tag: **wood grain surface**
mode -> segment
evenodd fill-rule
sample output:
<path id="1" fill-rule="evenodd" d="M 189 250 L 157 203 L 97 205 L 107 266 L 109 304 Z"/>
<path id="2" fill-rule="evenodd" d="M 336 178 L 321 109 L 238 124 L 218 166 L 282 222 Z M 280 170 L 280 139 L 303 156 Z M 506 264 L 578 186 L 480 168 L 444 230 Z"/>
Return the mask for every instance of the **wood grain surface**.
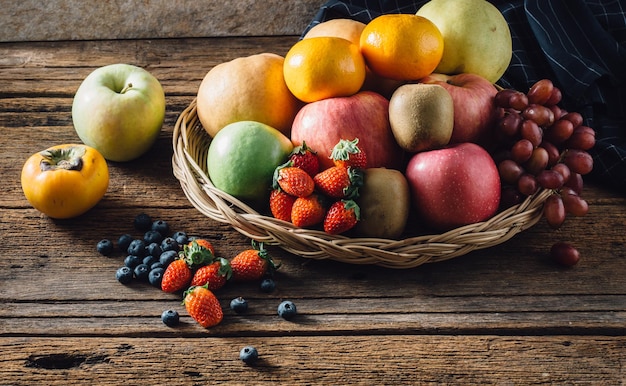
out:
<path id="1" fill-rule="evenodd" d="M 115 239 L 126 232 L 139 236 L 131 222 L 141 212 L 168 222 L 172 228 L 212 239 L 220 256 L 232 257 L 251 242 L 228 226 L 205 218 L 187 201 L 171 169 L 171 136 L 177 116 L 193 99 L 201 80 L 210 68 L 232 58 L 263 52 L 285 54 L 298 36 L 270 37 L 0 43 L 0 175 L 4 193 L 0 197 L 0 385 L 137 384 L 399 384 L 571 384 L 620 385 L 625 378 L 626 348 L 626 197 L 588 181 L 584 194 L 591 206 L 587 217 L 569 217 L 560 231 L 551 230 L 544 221 L 503 244 L 447 261 L 404 270 L 312 260 L 289 254 L 274 246 L 269 250 L 283 265 L 276 275 L 277 289 L 269 295 L 260 291 L 257 283 L 228 285 L 217 293 L 226 313 L 222 324 L 205 330 L 187 316 L 179 294 L 167 294 L 147 284 L 120 285 L 114 277 L 125 255 L 99 256 L 94 245 L 103 238 Z M 130 163 L 109 163 L 111 180 L 106 197 L 89 213 L 71 220 L 53 221 L 31 207 L 22 194 L 19 178 L 21 168 L 28 155 L 56 144 L 79 141 L 71 122 L 71 100 L 82 79 L 99 66 L 118 62 L 142 65 L 163 83 L 167 102 L 166 122 L 156 144 L 146 155 Z M 562 268 L 551 261 L 547 251 L 556 240 L 570 241 L 581 251 L 581 262 L 573 268 Z M 248 344 L 258 347 L 261 360 L 255 367 L 245 366 L 238 358 L 239 349 Z M 296 302 L 300 315 L 288 322 L 277 316 L 276 307 L 284 298 Z M 231 298 L 244 295 L 251 302 L 248 314 L 237 315 L 227 308 Z M 181 326 L 168 328 L 160 320 L 161 311 L 172 307 L 181 313 Z"/>

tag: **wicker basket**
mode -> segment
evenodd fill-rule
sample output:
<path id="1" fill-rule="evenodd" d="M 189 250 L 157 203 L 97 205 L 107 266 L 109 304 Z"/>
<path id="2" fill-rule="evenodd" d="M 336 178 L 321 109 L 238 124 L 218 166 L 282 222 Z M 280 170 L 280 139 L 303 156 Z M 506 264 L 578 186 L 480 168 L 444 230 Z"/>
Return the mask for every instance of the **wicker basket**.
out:
<path id="1" fill-rule="evenodd" d="M 399 240 L 368 238 L 352 238 L 340 235 L 329 235 L 322 231 L 297 228 L 291 224 L 259 213 L 243 202 L 213 186 L 207 174 L 207 151 L 211 139 L 200 124 L 196 111 L 195 99 L 180 115 L 175 125 L 173 136 L 173 171 L 189 201 L 202 213 L 213 220 L 228 224 L 247 237 L 271 245 L 277 245 L 289 252 L 303 257 L 315 259 L 330 259 L 353 264 L 373 264 L 393 268 L 411 268 L 427 263 L 442 261 L 466 254 L 471 251 L 491 247 L 506 241 L 515 235 L 535 225 L 542 216 L 543 203 L 550 194 L 548 190 L 541 190 L 521 203 L 497 214 L 487 221 L 463 226 L 441 234 L 415 236 Z"/>

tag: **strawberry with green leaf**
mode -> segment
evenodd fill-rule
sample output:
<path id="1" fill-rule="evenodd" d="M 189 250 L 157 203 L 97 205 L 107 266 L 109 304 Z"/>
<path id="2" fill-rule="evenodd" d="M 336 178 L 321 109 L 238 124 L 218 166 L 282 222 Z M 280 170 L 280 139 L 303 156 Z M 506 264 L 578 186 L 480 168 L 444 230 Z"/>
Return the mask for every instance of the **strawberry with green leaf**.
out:
<path id="1" fill-rule="evenodd" d="M 359 138 L 355 138 L 354 140 L 341 139 L 332 149 L 330 157 L 336 166 L 360 168 L 363 169 L 367 167 L 367 157 L 365 152 L 358 147 Z"/>
<path id="2" fill-rule="evenodd" d="M 353 200 L 340 200 L 333 203 L 329 209 L 325 217 L 323 226 L 325 232 L 333 235 L 343 233 L 354 227 L 360 219 L 360 209 L 357 203 Z"/>
<path id="3" fill-rule="evenodd" d="M 184 294 L 183 303 L 189 315 L 203 327 L 206 328 L 212 327 L 220 323 L 223 318 L 223 311 L 220 303 L 212 291 L 207 288 L 207 286 L 192 286 Z"/>
<path id="4" fill-rule="evenodd" d="M 350 199 L 357 198 L 359 194 L 359 189 L 363 184 L 363 170 L 359 168 L 337 166 L 333 166 L 320 172 L 313 178 L 316 188 L 322 193 L 328 196 L 341 199 L 345 198 Z"/>
<path id="5" fill-rule="evenodd" d="M 319 160 L 315 151 L 308 147 L 304 141 L 303 141 L 302 145 L 294 147 L 289 157 L 292 166 L 302 169 L 306 172 L 311 176 L 313 176 L 319 172 L 320 165 L 319 164 Z"/>
<path id="6" fill-rule="evenodd" d="M 190 284 L 192 286 L 199 286 L 206 285 L 209 290 L 215 291 L 223 287 L 232 275 L 232 271 L 229 260 L 222 258 L 217 258 L 215 261 L 209 264 L 202 266 L 195 271 Z"/>
<path id="7" fill-rule="evenodd" d="M 286 163 L 276 168 L 273 179 L 273 188 L 276 189 L 281 188 L 284 192 L 297 197 L 304 197 L 309 195 L 313 192 L 315 185 L 312 177 L 304 170 L 294 166 L 291 166 L 291 160 Z"/>
<path id="8" fill-rule="evenodd" d="M 253 242 L 253 247 L 245 250 L 241 252 L 231 259 L 230 263 L 232 270 L 234 280 L 245 281 L 259 280 L 268 273 L 271 273 L 278 268 L 280 264 L 276 264 L 261 242 L 256 249 L 256 243 Z"/>

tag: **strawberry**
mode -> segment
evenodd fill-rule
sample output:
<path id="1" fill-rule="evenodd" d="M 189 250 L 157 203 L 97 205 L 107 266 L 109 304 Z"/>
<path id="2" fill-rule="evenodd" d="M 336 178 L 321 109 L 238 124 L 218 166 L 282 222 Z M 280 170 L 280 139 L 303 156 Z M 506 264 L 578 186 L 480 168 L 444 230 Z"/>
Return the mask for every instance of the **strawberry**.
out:
<path id="1" fill-rule="evenodd" d="M 357 146 L 360 139 L 356 138 L 352 141 L 341 139 L 333 148 L 330 156 L 336 166 L 351 167 L 362 168 L 362 169 L 366 168 L 367 162 L 367 158 L 366 153 Z"/>
<path id="2" fill-rule="evenodd" d="M 190 284 L 192 286 L 199 286 L 206 285 L 208 289 L 214 291 L 219 289 L 225 285 L 228 279 L 230 279 L 232 275 L 232 270 L 229 261 L 223 258 L 220 258 L 209 264 L 203 266 L 197 269 L 194 274 Z"/>
<path id="3" fill-rule="evenodd" d="M 184 293 L 184 298 L 183 303 L 190 316 L 200 324 L 204 328 L 212 327 L 220 323 L 223 318 L 223 311 L 218 300 L 211 290 L 210 290 L 205 286 L 193 286 Z"/>
<path id="4" fill-rule="evenodd" d="M 274 263 L 268 252 L 261 243 L 258 248 L 253 248 L 245 250 L 233 257 L 230 263 L 232 270 L 234 280 L 243 281 L 259 280 L 267 273 L 276 269 L 280 266 Z"/>
<path id="5" fill-rule="evenodd" d="M 296 199 L 293 205 L 291 215 L 291 222 L 296 226 L 301 228 L 315 225 L 323 221 L 326 211 L 323 198 L 322 196 L 315 193 L 307 197 L 300 197 Z"/>
<path id="6" fill-rule="evenodd" d="M 347 231 L 356 225 L 360 218 L 360 209 L 357 203 L 353 200 L 341 200 L 333 203 L 329 209 L 324 220 L 324 232 L 331 234 L 339 234 Z"/>
<path id="7" fill-rule="evenodd" d="M 183 289 L 187 287 L 191 281 L 192 277 L 192 272 L 187 262 L 184 258 L 178 258 L 168 265 L 164 272 L 161 284 L 161 289 L 165 292 L 172 293 Z"/>
<path id="8" fill-rule="evenodd" d="M 201 238 L 196 238 L 192 240 L 187 244 L 188 247 L 192 247 L 194 242 L 199 246 L 207 249 L 214 255 L 215 255 L 215 251 L 214 247 L 211 242 L 207 239 Z"/>
<path id="9" fill-rule="evenodd" d="M 309 195 L 313 192 L 315 185 L 312 177 L 304 170 L 294 166 L 290 166 L 291 162 L 289 162 L 276 168 L 274 175 L 273 188 L 279 188 L 291 195 L 298 197 L 304 197 Z"/>
<path id="10" fill-rule="evenodd" d="M 293 204 L 297 198 L 289 194 L 280 189 L 273 189 L 270 195 L 269 202 L 270 210 L 273 216 L 278 219 L 290 222 L 291 220 L 291 213 Z"/>
<path id="11" fill-rule="evenodd" d="M 319 191 L 333 198 L 357 198 L 359 193 L 358 190 L 363 184 L 363 173 L 362 169 L 349 167 L 347 168 L 339 166 L 333 166 L 320 172 L 313 178 L 315 185 Z"/>
<path id="12" fill-rule="evenodd" d="M 316 152 L 309 148 L 303 140 L 302 145 L 295 147 L 290 154 L 289 159 L 291 162 L 292 166 L 294 166 L 304 170 L 311 176 L 313 176 L 319 172 L 319 160 L 316 154 Z"/>

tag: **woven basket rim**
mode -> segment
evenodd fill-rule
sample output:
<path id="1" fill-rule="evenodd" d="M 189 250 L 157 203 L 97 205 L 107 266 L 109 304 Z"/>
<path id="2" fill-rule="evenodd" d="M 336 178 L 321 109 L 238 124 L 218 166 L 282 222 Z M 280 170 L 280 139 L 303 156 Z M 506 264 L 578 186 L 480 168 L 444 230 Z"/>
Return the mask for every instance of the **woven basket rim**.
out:
<path id="1" fill-rule="evenodd" d="M 398 240 L 331 235 L 319 230 L 297 228 L 293 224 L 261 214 L 242 201 L 216 188 L 207 175 L 207 152 L 211 139 L 202 126 L 197 115 L 196 98 L 181 112 L 175 124 L 172 141 L 173 151 L 172 164 L 174 175 L 178 179 L 187 198 L 194 207 L 206 216 L 216 221 L 228 224 L 242 234 L 254 240 L 270 245 L 276 245 L 289 252 L 306 258 L 317 259 L 329 259 L 352 264 L 372 264 L 392 268 L 413 268 L 423 264 L 442 261 L 464 255 L 474 250 L 486 248 L 500 244 L 536 224 L 542 216 L 543 203 L 552 192 L 544 189 L 526 198 L 523 202 L 498 213 L 488 220 L 453 229 L 444 233 L 412 236 Z"/>

